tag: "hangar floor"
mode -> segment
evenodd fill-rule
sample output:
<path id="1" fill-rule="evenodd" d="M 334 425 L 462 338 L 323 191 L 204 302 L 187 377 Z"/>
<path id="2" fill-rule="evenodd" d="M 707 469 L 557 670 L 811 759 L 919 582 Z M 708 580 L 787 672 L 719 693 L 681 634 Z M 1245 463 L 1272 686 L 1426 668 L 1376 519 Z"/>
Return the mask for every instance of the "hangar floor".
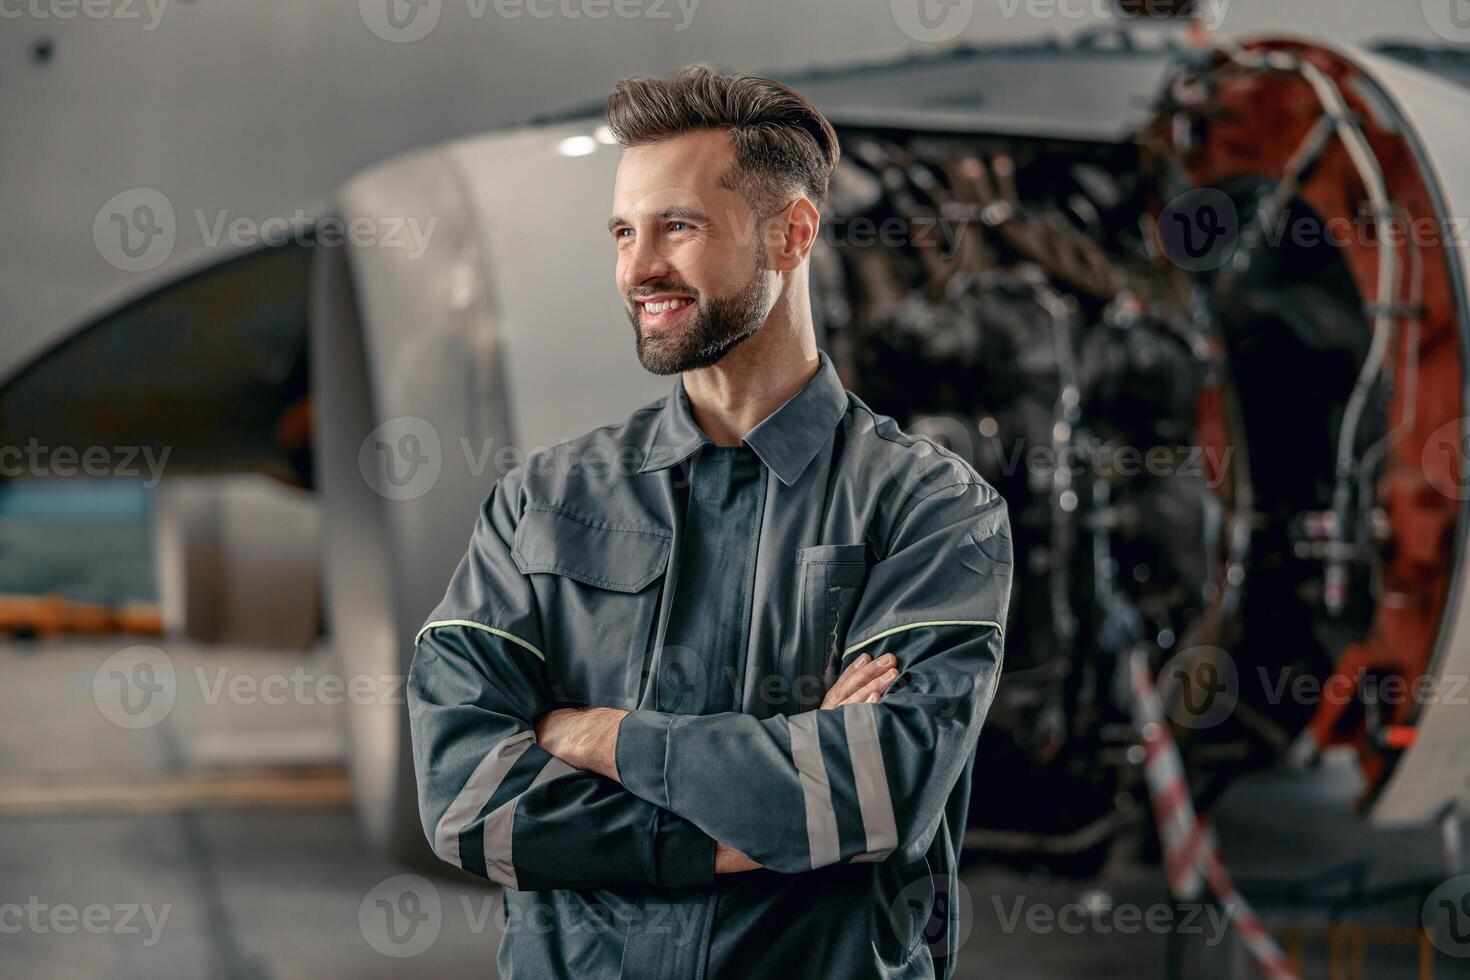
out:
<path id="1" fill-rule="evenodd" d="M 29 978 L 219 978 L 223 980 L 495 976 L 499 891 L 464 880 L 401 878 L 418 873 L 373 853 L 354 821 L 341 762 L 340 707 L 314 700 L 220 696 L 222 678 L 240 692 L 270 690 L 265 678 L 327 669 L 325 655 L 236 654 L 227 658 L 207 648 L 162 644 L 177 674 L 177 703 L 164 721 L 138 731 L 117 727 L 99 711 L 92 684 L 100 665 L 125 643 L 101 640 L 0 647 L 0 897 L 0 975 Z M 963 873 L 962 917 L 973 923 L 956 968 L 959 978 L 1164 977 L 1169 944 L 1167 931 L 1149 927 L 1169 905 L 1158 868 L 1118 862 L 1094 882 L 1063 881 L 974 862 Z M 1255 976 L 1232 937 L 1214 943 L 1215 923 L 1201 913 L 1184 943 L 1218 978 Z M 425 910 L 437 905 L 432 942 L 388 936 L 379 920 L 378 901 L 400 902 L 411 889 Z M 1236 804 L 1242 815 L 1221 831 L 1259 841 L 1311 799 L 1281 805 L 1286 790 L 1277 785 L 1269 809 Z M 1414 949 L 1378 942 L 1367 946 L 1364 976 L 1417 976 Z M 1303 949 L 1306 976 L 1329 976 L 1329 946 L 1310 940 Z M 1441 957 L 1437 977 L 1455 976 L 1456 964 Z"/>

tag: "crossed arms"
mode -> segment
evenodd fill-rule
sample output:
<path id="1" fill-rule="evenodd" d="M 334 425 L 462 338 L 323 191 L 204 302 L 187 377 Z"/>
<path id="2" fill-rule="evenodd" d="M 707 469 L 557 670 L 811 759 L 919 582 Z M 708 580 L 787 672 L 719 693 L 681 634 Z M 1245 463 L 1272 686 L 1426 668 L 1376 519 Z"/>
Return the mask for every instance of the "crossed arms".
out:
<path id="1" fill-rule="evenodd" d="M 926 850 L 944 815 L 946 800 L 966 767 L 998 680 L 1012 564 L 1005 504 L 988 484 L 967 481 L 920 491 L 907 501 L 856 606 L 840 678 L 817 711 L 762 719 L 735 711 L 692 717 L 645 709 L 554 709 L 533 590 L 509 556 L 520 505 L 509 475 L 494 486 L 445 600 L 419 636 L 407 686 L 416 774 L 424 829 L 440 858 L 514 889 L 707 885 L 717 873 L 761 867 L 792 874 L 847 861 L 880 861 L 896 852 L 913 861 Z M 881 648 L 894 658 L 861 659 Z"/>
<path id="2" fill-rule="evenodd" d="M 577 769 L 590 771 L 620 782 L 616 766 L 617 735 L 621 720 L 630 712 L 617 708 L 558 708 L 546 713 L 536 725 L 536 742 L 557 758 Z M 865 653 L 853 659 L 824 697 L 820 710 L 832 710 L 848 704 L 875 704 L 887 688 L 898 677 L 897 656 L 884 654 L 875 659 Z M 762 866 L 730 845 L 717 841 L 714 862 L 715 874 L 753 870 Z"/>

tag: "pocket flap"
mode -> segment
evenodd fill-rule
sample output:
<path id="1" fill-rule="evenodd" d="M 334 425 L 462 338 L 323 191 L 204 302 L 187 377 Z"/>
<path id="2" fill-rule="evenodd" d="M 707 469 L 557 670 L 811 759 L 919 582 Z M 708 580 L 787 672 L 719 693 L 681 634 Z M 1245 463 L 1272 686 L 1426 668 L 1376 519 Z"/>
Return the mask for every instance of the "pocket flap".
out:
<path id="1" fill-rule="evenodd" d="M 528 507 L 523 514 L 516 531 L 512 554 L 522 573 L 544 572 L 562 575 L 595 587 L 631 593 L 640 591 L 665 571 L 671 544 L 671 533 L 661 528 L 606 523 L 560 510 L 543 507 Z"/>
<path id="2" fill-rule="evenodd" d="M 835 544 L 811 546 L 799 549 L 797 559 L 799 565 L 817 564 L 827 566 L 827 583 L 831 585 L 848 586 L 860 585 L 864 580 L 867 569 L 866 545 L 862 543 L 849 544 Z"/>
<path id="3" fill-rule="evenodd" d="M 865 562 L 866 545 L 862 543 L 853 544 L 835 544 L 819 545 L 801 548 L 798 552 L 798 563 L 815 562 Z"/>

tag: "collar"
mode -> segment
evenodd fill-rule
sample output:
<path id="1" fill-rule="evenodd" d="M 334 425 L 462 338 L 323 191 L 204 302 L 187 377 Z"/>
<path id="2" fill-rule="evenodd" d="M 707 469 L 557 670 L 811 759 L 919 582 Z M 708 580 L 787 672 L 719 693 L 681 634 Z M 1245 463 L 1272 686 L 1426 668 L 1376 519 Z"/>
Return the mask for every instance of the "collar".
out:
<path id="1" fill-rule="evenodd" d="M 794 484 L 846 412 L 847 396 L 841 381 L 826 352 L 818 349 L 819 365 L 816 372 L 799 391 L 749 431 L 742 440 L 786 486 Z M 673 388 L 665 398 L 657 420 L 644 446 L 644 459 L 638 473 L 665 469 L 682 461 L 712 442 L 694 420 L 681 374 Z"/>

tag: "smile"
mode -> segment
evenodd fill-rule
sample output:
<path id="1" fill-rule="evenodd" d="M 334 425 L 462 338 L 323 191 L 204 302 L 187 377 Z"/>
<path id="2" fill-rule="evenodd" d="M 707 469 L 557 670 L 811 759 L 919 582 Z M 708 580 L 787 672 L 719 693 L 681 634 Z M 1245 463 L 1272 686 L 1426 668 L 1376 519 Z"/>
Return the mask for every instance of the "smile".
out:
<path id="1" fill-rule="evenodd" d="M 656 322 L 671 319 L 687 307 L 693 305 L 693 300 L 685 297 L 661 299 L 655 301 L 639 302 L 639 306 L 646 319 L 651 319 Z"/>

